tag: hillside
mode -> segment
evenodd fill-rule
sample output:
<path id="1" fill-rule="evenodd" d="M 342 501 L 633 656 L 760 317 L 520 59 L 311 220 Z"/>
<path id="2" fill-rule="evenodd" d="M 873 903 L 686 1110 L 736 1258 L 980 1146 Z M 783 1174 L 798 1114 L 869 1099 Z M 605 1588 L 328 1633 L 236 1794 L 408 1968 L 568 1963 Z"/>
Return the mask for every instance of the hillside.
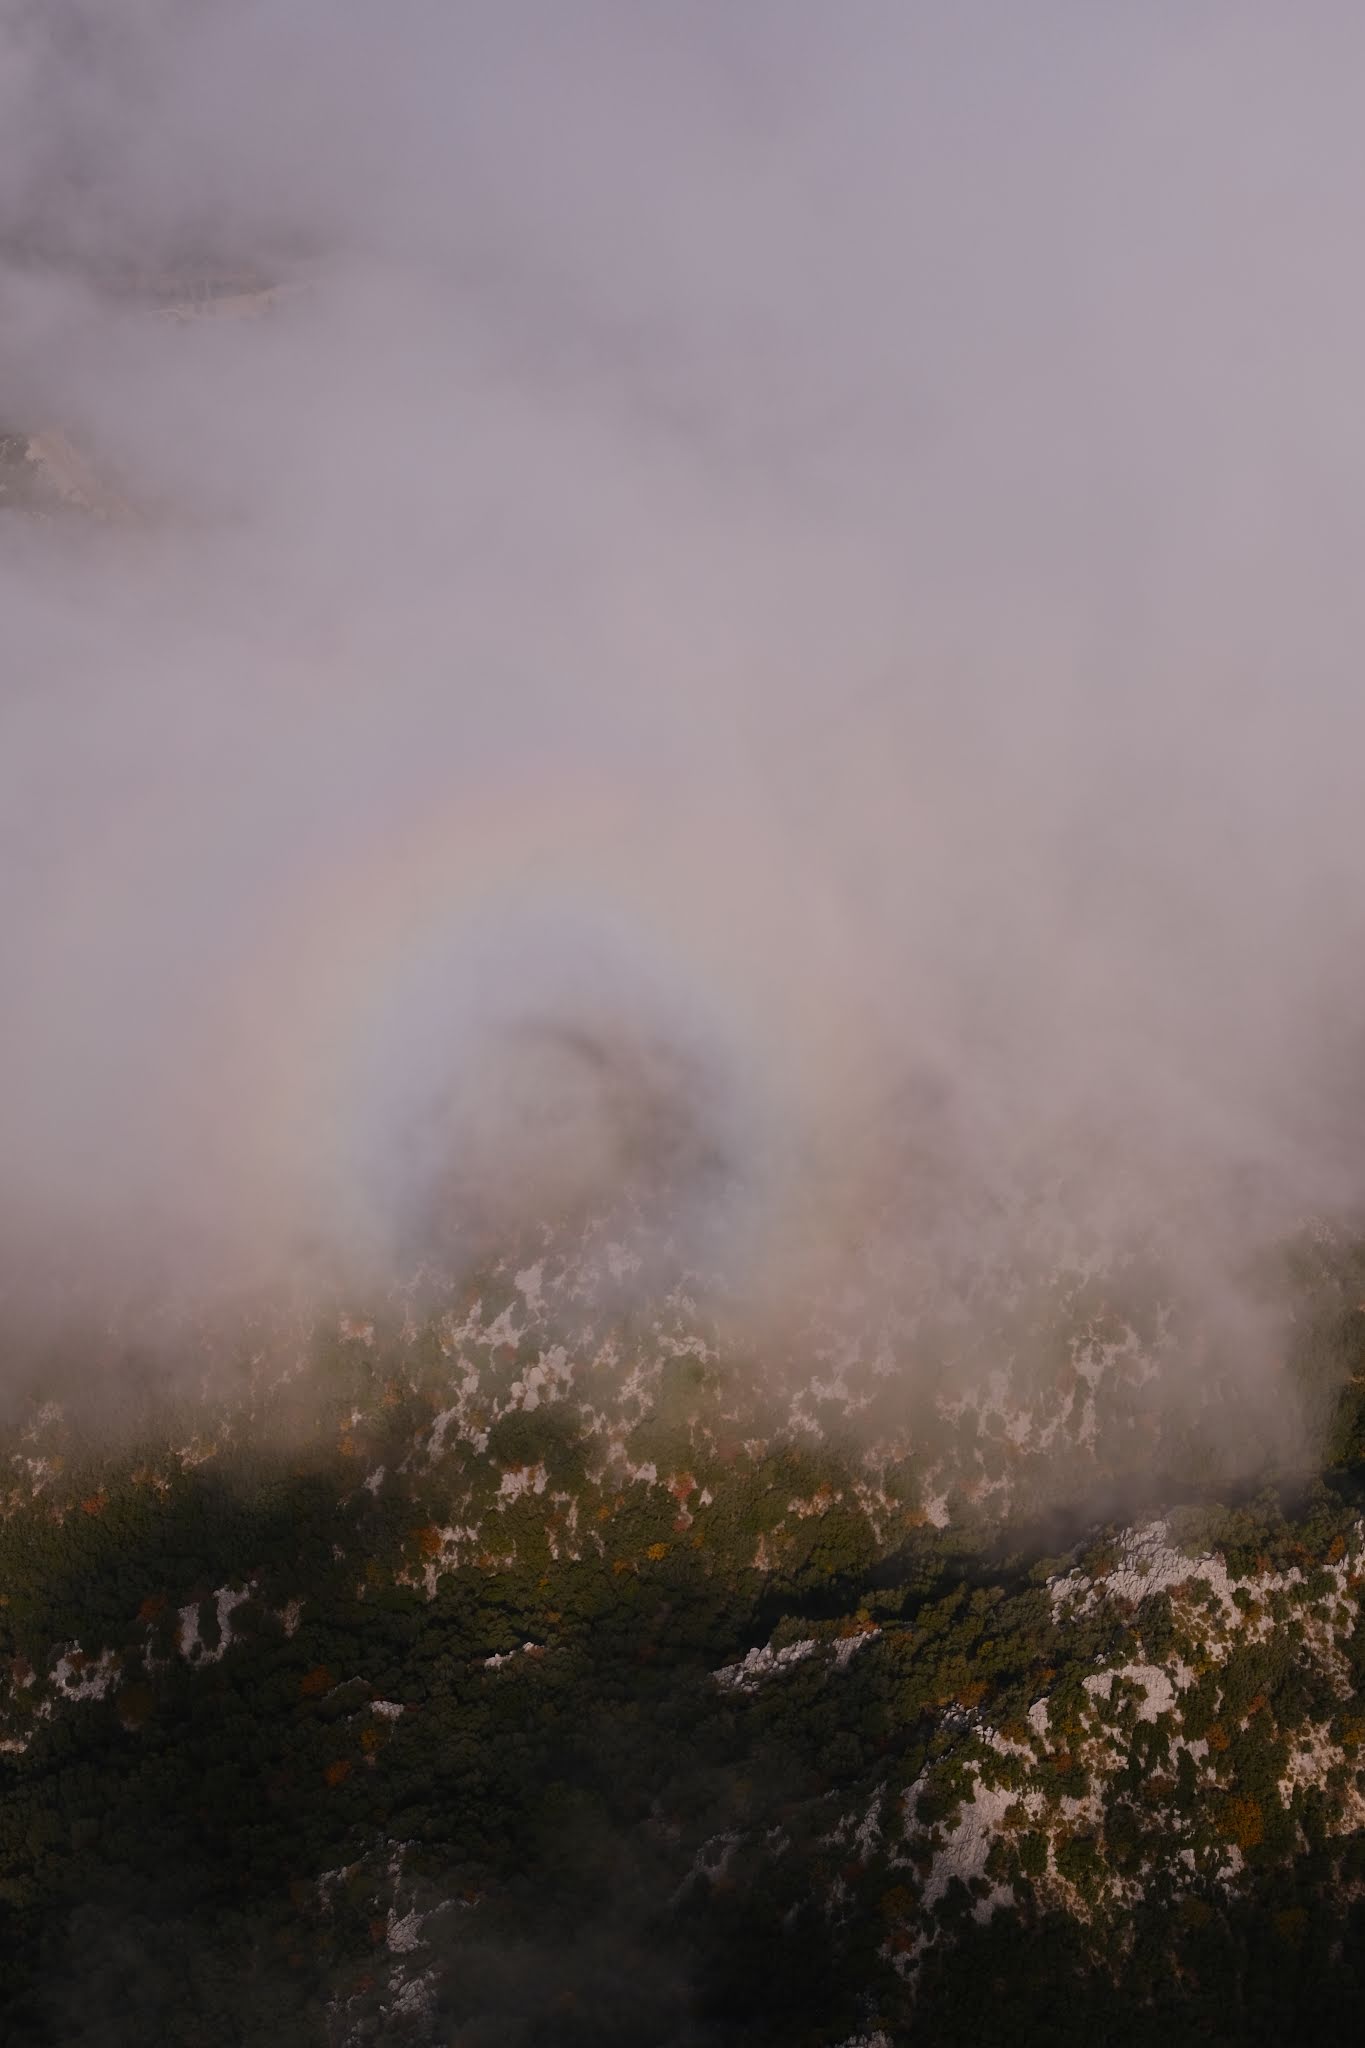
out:
<path id="1" fill-rule="evenodd" d="M 584 1248 L 496 1262 L 444 1302 L 403 1300 L 292 1338 L 256 1333 L 233 1381 L 224 1362 L 163 1428 L 114 1453 L 53 1400 L 35 1402 L 13 1435 L 0 1548 L 6 1664 L 0 1852 L 6 2038 L 30 2041 L 573 2041 L 1228 2040 L 1337 2037 L 1354 2000 L 1365 1841 L 1365 1634 L 1357 1635 L 1365 1544 L 1352 1449 L 1365 1321 L 1353 1307 L 1357 1264 L 1340 1250 L 1301 1299 L 1296 1354 L 1338 1385 L 1334 1465 L 1228 1508 L 1208 1499 L 1124 1526 L 1000 1479 L 997 1459 L 1028 1473 L 1027 1431 L 992 1431 L 999 1379 L 973 1400 L 891 1404 L 895 1362 L 826 1356 L 807 1383 L 724 1354 L 680 1281 L 651 1313 L 594 1310 Z M 1082 1369 L 1095 1334 L 1084 1318 L 1070 1343 Z M 1056 1415 L 1084 1410 L 1083 1370 Z"/>

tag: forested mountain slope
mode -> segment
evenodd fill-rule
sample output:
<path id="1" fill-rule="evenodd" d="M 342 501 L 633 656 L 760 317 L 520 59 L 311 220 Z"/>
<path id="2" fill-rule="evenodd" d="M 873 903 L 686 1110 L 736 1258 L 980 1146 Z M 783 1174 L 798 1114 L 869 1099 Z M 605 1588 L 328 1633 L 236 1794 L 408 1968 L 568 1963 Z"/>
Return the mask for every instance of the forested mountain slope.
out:
<path id="1" fill-rule="evenodd" d="M 519 1252 L 448 1296 L 340 1312 L 322 1329 L 261 1335 L 118 1448 L 72 1404 L 34 1398 L 11 1432 L 0 1553 L 5 1663 L 0 1858 L 5 2038 L 37 2041 L 783 2042 L 1338 2038 L 1355 2001 L 1365 1854 L 1365 1559 L 1355 1370 L 1365 1352 L 1356 1256 L 1336 1246 L 1304 1270 L 1289 1366 L 1336 1403 L 1323 1473 L 1161 1502 L 1161 1468 L 1121 1481 L 1131 1520 L 1095 1515 L 1096 1489 L 1122 1462 L 1086 1404 L 1118 1396 L 1091 1364 L 1125 1354 L 1094 1296 L 1065 1287 L 1069 1375 L 1050 1381 L 1052 1439 L 996 1372 L 964 1397 L 909 1400 L 895 1358 L 839 1355 L 827 1330 L 804 1361 L 731 1357 L 680 1281 L 652 1310 L 595 1307 L 581 1256 Z"/>

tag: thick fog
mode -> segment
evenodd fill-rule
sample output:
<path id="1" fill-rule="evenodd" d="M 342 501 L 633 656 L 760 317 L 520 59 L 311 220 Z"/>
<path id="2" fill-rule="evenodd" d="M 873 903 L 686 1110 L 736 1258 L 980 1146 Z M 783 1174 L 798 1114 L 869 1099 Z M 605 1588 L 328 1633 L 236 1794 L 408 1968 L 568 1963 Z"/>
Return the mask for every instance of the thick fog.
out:
<path id="1" fill-rule="evenodd" d="M 1229 1328 L 1260 1315 L 1244 1275 L 1263 1247 L 1315 1217 L 1349 1217 L 1363 1191 L 1365 334 L 1361 14 L 1348 6 L 664 5 L 4 0 L 0 19 L 0 429 L 38 440 L 34 505 L 2 518 L 0 1216 L 11 1305 L 72 1293 L 115 1312 L 294 1275 L 397 1272 L 476 1217 L 499 1228 L 651 1184 L 687 1254 L 768 1305 L 842 1287 L 931 1288 L 1025 1246 L 1042 1262 L 1150 1241 Z"/>

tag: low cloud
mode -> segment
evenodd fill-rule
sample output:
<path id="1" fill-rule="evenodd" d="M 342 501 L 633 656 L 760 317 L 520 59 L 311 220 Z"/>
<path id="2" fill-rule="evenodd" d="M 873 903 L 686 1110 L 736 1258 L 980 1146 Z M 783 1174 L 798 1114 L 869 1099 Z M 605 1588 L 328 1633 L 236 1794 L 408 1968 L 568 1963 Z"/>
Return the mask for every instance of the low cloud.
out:
<path id="1" fill-rule="evenodd" d="M 1349 92 L 1365 30 L 1333 7 L 1290 26 L 1255 8 L 1104 22 L 1082 9 L 970 7 L 934 24 L 874 3 L 837 22 L 815 7 L 460 10 L 421 4 L 89 5 L 9 6 L 0 33 L 0 415 L 24 507 L 4 519 L 0 923 L 8 983 L 0 1036 L 0 1213 L 12 1310 L 71 1293 L 126 1318 L 173 1293 L 200 1303 L 293 1274 L 396 1273 L 476 1223 L 640 1200 L 725 1293 L 766 1316 L 840 1294 L 899 1312 L 979 1300 L 982 1273 L 1154 1249 L 1257 1386 L 1273 1386 L 1277 1315 L 1247 1273 L 1264 1247 L 1316 1218 L 1351 1219 L 1361 1199 L 1362 874 L 1358 384 L 1365 316 L 1354 253 L 1365 167 Z"/>

